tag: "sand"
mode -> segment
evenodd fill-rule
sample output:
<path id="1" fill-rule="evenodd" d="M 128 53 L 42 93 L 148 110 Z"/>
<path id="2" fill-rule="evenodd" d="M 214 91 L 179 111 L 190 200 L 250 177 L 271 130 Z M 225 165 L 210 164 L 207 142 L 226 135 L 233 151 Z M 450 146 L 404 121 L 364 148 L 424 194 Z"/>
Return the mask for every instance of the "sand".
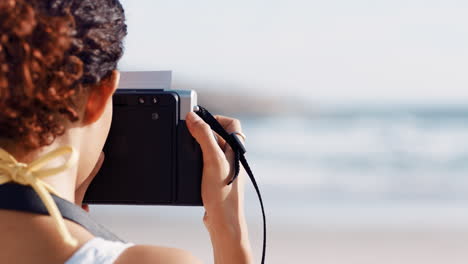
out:
<path id="1" fill-rule="evenodd" d="M 468 229 L 461 226 L 446 226 L 441 228 L 432 226 L 409 226 L 399 225 L 390 227 L 380 226 L 366 227 L 360 226 L 326 225 L 314 223 L 291 223 L 282 219 L 270 219 L 268 237 L 268 247 L 267 264 L 286 263 L 357 264 L 462 264 L 468 263 Z M 206 263 L 213 263 L 209 237 L 201 221 L 203 212 L 200 208 L 196 208 L 126 207 L 93 206 L 91 210 L 94 217 L 123 238 L 134 243 L 150 244 L 182 248 L 190 251 Z M 259 261 L 261 241 L 260 222 L 256 219 L 249 219 L 250 236 L 256 259 Z"/>

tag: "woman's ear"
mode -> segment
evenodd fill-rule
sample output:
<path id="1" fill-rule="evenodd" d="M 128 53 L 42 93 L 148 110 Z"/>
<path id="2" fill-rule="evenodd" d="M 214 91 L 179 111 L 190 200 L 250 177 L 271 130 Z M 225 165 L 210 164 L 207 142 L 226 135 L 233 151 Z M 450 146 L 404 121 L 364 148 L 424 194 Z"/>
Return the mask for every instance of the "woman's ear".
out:
<path id="1" fill-rule="evenodd" d="M 84 115 L 83 122 L 86 125 L 96 122 L 101 117 L 105 110 L 107 105 L 113 94 L 117 88 L 119 81 L 120 77 L 120 73 L 115 69 L 110 76 L 103 80 L 98 84 L 92 87 L 89 92 L 85 107 L 85 111 Z"/>

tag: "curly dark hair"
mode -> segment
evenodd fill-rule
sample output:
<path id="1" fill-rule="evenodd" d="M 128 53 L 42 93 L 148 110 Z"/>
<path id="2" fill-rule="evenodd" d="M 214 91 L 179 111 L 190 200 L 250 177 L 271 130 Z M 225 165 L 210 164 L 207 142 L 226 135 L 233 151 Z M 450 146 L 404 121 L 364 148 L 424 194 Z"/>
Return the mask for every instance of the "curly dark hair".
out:
<path id="1" fill-rule="evenodd" d="M 0 137 L 12 140 L 27 148 L 37 148 L 51 144 L 57 137 L 65 133 L 67 122 L 75 122 L 79 120 L 79 112 L 89 89 L 98 84 L 111 75 L 123 53 L 123 40 L 127 33 L 124 11 L 118 0 L 0 0 Z"/>

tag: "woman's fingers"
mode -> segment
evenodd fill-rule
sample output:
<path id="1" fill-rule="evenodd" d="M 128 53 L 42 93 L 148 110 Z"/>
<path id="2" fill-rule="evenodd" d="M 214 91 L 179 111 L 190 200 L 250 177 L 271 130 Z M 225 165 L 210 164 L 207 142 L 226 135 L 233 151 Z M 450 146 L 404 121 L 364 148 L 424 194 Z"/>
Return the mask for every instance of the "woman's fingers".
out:
<path id="1" fill-rule="evenodd" d="M 223 116 L 219 115 L 215 115 L 217 116 L 214 116 L 217 120 L 223 127 L 228 133 L 238 132 L 242 132 L 241 122 L 239 120 Z"/>
<path id="2" fill-rule="evenodd" d="M 210 126 L 195 113 L 191 112 L 187 115 L 186 120 L 187 126 L 190 132 L 200 145 L 203 153 L 204 161 L 206 163 L 213 161 L 219 161 L 224 155 L 212 131 Z"/>
<path id="3" fill-rule="evenodd" d="M 229 146 L 226 141 L 226 140 L 223 139 L 220 135 L 215 132 L 213 132 L 215 136 L 216 140 L 218 143 L 218 144 L 224 153 L 225 152 L 226 152 L 228 146 Z"/>
<path id="4" fill-rule="evenodd" d="M 242 134 L 242 129 L 241 122 L 237 119 L 235 119 L 219 115 L 214 116 L 216 119 L 223 127 L 229 134 L 237 132 Z M 244 143 L 245 143 L 245 136 L 239 136 L 240 140 Z M 227 151 L 226 150 L 228 146 L 229 145 L 225 144 L 226 145 L 223 149 L 223 151 Z"/>

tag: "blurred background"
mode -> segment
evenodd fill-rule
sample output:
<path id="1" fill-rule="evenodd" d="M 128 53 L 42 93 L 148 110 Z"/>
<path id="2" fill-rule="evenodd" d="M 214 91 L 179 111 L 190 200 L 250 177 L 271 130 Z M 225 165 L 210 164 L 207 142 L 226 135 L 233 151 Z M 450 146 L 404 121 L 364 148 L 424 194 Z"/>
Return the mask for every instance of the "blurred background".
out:
<path id="1" fill-rule="evenodd" d="M 328 0 L 244 0 L 230 1 L 208 0 L 188 1 L 122 0 L 128 16 L 129 34 L 126 40 L 126 53 L 120 65 L 120 70 L 173 70 L 173 88 L 198 90 L 202 104 L 214 112 L 241 118 L 247 136 L 248 158 L 263 191 L 269 225 L 267 263 L 468 263 L 468 15 L 468 2 L 460 0 Z M 191 208 L 113 206 L 92 206 L 94 216 L 123 237 L 134 242 L 179 247 L 189 250 L 207 263 L 213 263 L 209 237 L 202 224 L 203 208 Z M 261 252 L 261 213 L 253 188 L 247 184 L 247 212 L 252 244 L 258 264 Z"/>

